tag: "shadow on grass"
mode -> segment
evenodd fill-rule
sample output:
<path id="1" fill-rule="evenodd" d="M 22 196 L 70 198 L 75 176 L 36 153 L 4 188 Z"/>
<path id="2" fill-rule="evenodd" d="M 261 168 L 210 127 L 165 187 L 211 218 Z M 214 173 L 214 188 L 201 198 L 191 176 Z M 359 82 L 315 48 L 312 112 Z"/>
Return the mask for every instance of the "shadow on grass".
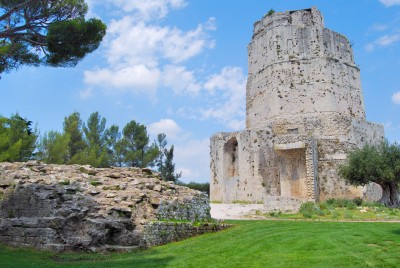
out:
<path id="1" fill-rule="evenodd" d="M 55 254 L 46 260 L 54 264 L 54 267 L 64 267 L 68 266 L 75 267 L 167 267 L 168 265 L 174 258 L 173 256 L 167 256 L 160 254 L 155 250 L 143 250 L 127 253 L 118 253 L 96 254 L 89 254 L 81 253 L 83 254 L 65 253 Z"/>
<path id="2" fill-rule="evenodd" d="M 398 230 L 393 230 L 392 233 L 398 235 L 400 235 L 400 229 L 396 229 Z"/>

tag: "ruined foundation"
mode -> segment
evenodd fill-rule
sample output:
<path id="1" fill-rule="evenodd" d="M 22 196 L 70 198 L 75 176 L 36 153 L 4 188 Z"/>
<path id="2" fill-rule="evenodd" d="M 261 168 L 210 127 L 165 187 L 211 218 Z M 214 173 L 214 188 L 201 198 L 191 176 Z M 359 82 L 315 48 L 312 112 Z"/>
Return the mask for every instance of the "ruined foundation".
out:
<path id="1" fill-rule="evenodd" d="M 246 130 L 232 133 L 217 133 L 211 137 L 211 201 L 224 203 L 241 202 L 264 203 L 277 209 L 291 208 L 305 201 L 316 201 L 331 198 L 355 197 L 376 198 L 378 189 L 372 187 L 353 187 L 346 184 L 338 175 L 338 166 L 344 161 L 349 150 L 369 143 L 376 144 L 384 139 L 383 125 L 366 122 L 360 77 L 360 70 L 354 62 L 351 45 L 346 37 L 324 27 L 323 18 L 316 8 L 309 9 L 276 13 L 267 16 L 255 23 L 253 37 L 248 47 L 249 70 L 246 94 Z"/>

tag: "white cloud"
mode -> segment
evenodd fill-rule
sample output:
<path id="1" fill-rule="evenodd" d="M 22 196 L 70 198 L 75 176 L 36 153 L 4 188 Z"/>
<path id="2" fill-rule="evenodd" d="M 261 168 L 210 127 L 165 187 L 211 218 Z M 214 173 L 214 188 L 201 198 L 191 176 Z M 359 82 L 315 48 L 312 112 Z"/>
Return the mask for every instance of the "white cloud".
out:
<path id="1" fill-rule="evenodd" d="M 117 89 L 155 93 L 161 85 L 171 87 L 175 93 L 180 93 L 184 92 L 195 93 L 199 91 L 200 87 L 197 83 L 193 71 L 189 71 L 182 63 L 200 54 L 206 49 L 214 47 L 214 40 L 211 39 L 208 33 L 210 26 L 198 25 L 196 29 L 189 31 L 183 31 L 175 27 L 149 25 L 144 22 L 138 22 L 131 16 L 126 16 L 121 19 L 112 21 L 109 26 L 108 33 L 105 43 L 105 53 L 109 67 L 85 72 L 85 81 L 87 85 L 94 86 L 110 87 Z M 206 25 L 211 24 L 208 21 Z M 159 83 L 163 80 L 163 84 Z"/>
<path id="2" fill-rule="evenodd" d="M 92 71 L 84 71 L 84 79 L 85 83 L 89 85 L 103 87 L 109 91 L 114 90 L 130 91 L 135 92 L 140 92 L 152 95 L 154 94 L 158 86 L 160 74 L 158 69 L 150 69 L 144 65 L 138 65 L 134 66 L 122 68 L 108 69 L 100 69 Z"/>
<path id="3" fill-rule="evenodd" d="M 79 92 L 79 97 L 83 100 L 85 100 L 93 96 L 93 89 L 91 88 L 87 88 Z"/>
<path id="4" fill-rule="evenodd" d="M 182 130 L 181 129 L 175 121 L 171 119 L 161 119 L 160 121 L 150 124 L 147 128 L 150 134 L 151 134 L 155 136 L 159 134 L 160 133 L 162 133 L 166 134 L 167 140 L 171 139 L 173 140 L 177 138 L 180 133 L 181 135 Z"/>
<path id="5" fill-rule="evenodd" d="M 194 72 L 186 70 L 186 67 L 182 66 L 168 65 L 163 68 L 163 76 L 162 81 L 164 86 L 170 87 L 176 94 L 184 93 L 190 93 L 195 95 L 201 90 L 201 85 L 196 82 L 196 78 Z"/>
<path id="6" fill-rule="evenodd" d="M 201 140 L 190 140 L 186 142 L 175 145 L 175 152 L 176 172 L 182 172 L 182 180 L 185 182 L 195 181 L 198 182 L 205 182 L 209 181 L 210 175 L 209 167 L 210 163 L 209 156 L 209 145 L 210 147 L 209 138 Z"/>
<path id="7" fill-rule="evenodd" d="M 379 0 L 381 3 L 387 7 L 393 6 L 396 5 L 400 5 L 400 0 Z"/>
<path id="8" fill-rule="evenodd" d="M 393 94 L 391 100 L 392 98 L 392 100 L 395 104 L 400 105 L 400 91 L 398 92 L 397 92 Z"/>
<path id="9" fill-rule="evenodd" d="M 224 98 L 223 102 L 207 109 L 202 109 L 201 114 L 204 119 L 212 118 L 217 120 L 234 130 L 239 130 L 245 128 L 245 100 L 246 78 L 241 68 L 235 67 L 225 67 L 220 73 L 214 75 L 204 84 L 204 88 L 211 94 L 215 94 L 219 90 Z"/>
<path id="10" fill-rule="evenodd" d="M 391 45 L 399 41 L 400 41 L 400 34 L 393 34 L 389 35 L 385 35 L 379 38 L 373 42 L 366 45 L 368 46 L 365 47 L 367 51 L 372 51 L 376 48 L 381 47 L 386 47 Z"/>
<path id="11" fill-rule="evenodd" d="M 183 8 L 187 4 L 185 0 L 107 0 L 107 2 L 119 8 L 123 11 L 127 13 L 134 13 L 135 17 L 141 20 L 162 19 L 168 14 L 170 10 L 174 10 Z"/>
<path id="12" fill-rule="evenodd" d="M 372 31 L 381 32 L 386 30 L 390 27 L 389 26 L 385 24 L 375 23 L 371 26 L 370 30 Z"/>

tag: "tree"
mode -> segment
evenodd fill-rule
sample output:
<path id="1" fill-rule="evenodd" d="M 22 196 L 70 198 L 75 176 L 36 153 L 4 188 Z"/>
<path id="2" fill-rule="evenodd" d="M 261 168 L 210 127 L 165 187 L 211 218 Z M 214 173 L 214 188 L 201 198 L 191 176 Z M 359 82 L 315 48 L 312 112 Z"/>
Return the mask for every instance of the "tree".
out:
<path id="1" fill-rule="evenodd" d="M 88 119 L 87 124 L 83 124 L 83 133 L 85 134 L 85 138 L 87 146 L 84 151 L 85 155 L 85 162 L 95 167 L 107 167 L 110 165 L 108 159 L 108 155 L 107 150 L 105 133 L 106 129 L 106 119 L 101 117 L 98 112 L 95 112 L 90 115 Z"/>
<path id="2" fill-rule="evenodd" d="M 59 67 L 74 66 L 88 54 L 97 49 L 106 32 L 106 26 L 101 20 L 95 19 L 85 20 L 84 17 L 88 10 L 87 5 L 84 0 L 0 0 L 0 74 L 11 70 L 17 68 L 21 65 L 32 65 L 36 66 L 41 64 Z"/>
<path id="3" fill-rule="evenodd" d="M 71 164 L 76 163 L 80 163 L 82 160 L 82 156 L 79 154 L 87 147 L 83 138 L 82 127 L 82 122 L 80 118 L 80 115 L 77 111 L 68 116 L 64 118 L 64 124 L 63 129 L 65 134 L 69 135 L 69 145 L 68 143 L 69 151 L 69 163 Z"/>
<path id="4" fill-rule="evenodd" d="M 140 124 L 132 120 L 123 129 L 123 136 L 124 144 L 126 149 L 126 153 L 124 161 L 128 166 L 141 167 L 153 166 L 156 158 L 158 154 L 158 149 L 155 144 L 149 145 L 149 137 L 147 133 L 146 126 Z"/>
<path id="5" fill-rule="evenodd" d="M 180 177 L 181 177 L 181 173 L 177 174 L 176 172 L 175 174 L 175 165 L 173 162 L 174 152 L 174 148 L 173 144 L 169 149 L 166 148 L 167 144 L 166 136 L 164 133 L 160 133 L 157 137 L 157 145 L 159 153 L 158 154 L 156 160 L 156 165 L 160 173 L 162 178 L 167 181 L 170 181 L 177 182 Z"/>
<path id="6" fill-rule="evenodd" d="M 37 135 L 36 131 L 33 131 L 31 126 L 32 122 L 19 116 L 18 112 L 17 114 L 11 116 L 9 119 L 4 117 L 0 116 L 0 162 L 5 161 L 13 162 L 18 161 L 27 161 L 33 157 L 33 153 L 36 148 Z"/>
<path id="7" fill-rule="evenodd" d="M 172 145 L 169 150 L 167 149 L 164 150 L 165 161 L 160 171 L 161 175 L 161 176 L 164 180 L 169 181 L 177 182 L 180 177 L 181 177 L 181 173 L 175 173 L 175 164 L 173 163 L 174 151 L 174 146 Z"/>
<path id="8" fill-rule="evenodd" d="M 64 133 L 60 133 L 56 131 L 50 131 L 44 134 L 43 138 L 41 140 L 39 147 L 39 151 L 37 155 L 37 159 L 46 162 L 44 163 L 60 164 L 64 164 L 68 163 L 69 159 L 69 143 L 70 139 L 69 135 Z"/>
<path id="9" fill-rule="evenodd" d="M 105 137 L 108 155 L 111 167 L 112 166 L 119 166 L 119 167 L 123 166 L 126 153 L 126 144 L 125 140 L 122 139 L 122 136 L 117 125 L 112 125 L 111 127 L 106 130 Z"/>
<path id="10" fill-rule="evenodd" d="M 348 154 L 347 163 L 341 166 L 339 170 L 339 174 L 350 183 L 354 185 L 365 185 L 371 182 L 374 182 L 380 185 L 382 189 L 382 196 L 380 202 L 392 207 L 400 207 L 399 193 L 400 173 L 400 146 L 396 143 L 391 144 L 387 141 L 383 141 L 379 146 L 366 145 L 360 149 L 356 149 Z"/>
<path id="11" fill-rule="evenodd" d="M 160 173 L 162 169 L 163 171 L 164 166 L 165 150 L 167 145 L 166 134 L 162 133 L 159 133 L 157 137 L 157 145 L 159 152 L 159 153 L 156 159 L 156 164 L 155 164 L 159 171 Z"/>

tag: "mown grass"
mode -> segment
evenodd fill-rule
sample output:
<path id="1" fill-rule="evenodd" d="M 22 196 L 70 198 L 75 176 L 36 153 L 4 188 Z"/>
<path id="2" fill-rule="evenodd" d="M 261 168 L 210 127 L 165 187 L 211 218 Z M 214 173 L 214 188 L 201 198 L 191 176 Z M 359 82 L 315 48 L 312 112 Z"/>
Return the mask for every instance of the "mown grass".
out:
<path id="1" fill-rule="evenodd" d="M 62 254 L 19 249 L 17 250 L 4 247 L 0 247 L 0 267 L 137 267 L 398 267 L 400 260 L 400 223 L 366 222 L 355 223 L 351 222 L 284 221 L 231 221 L 236 227 L 217 233 L 209 234 L 179 242 L 147 250 L 130 253 L 96 254 Z"/>

